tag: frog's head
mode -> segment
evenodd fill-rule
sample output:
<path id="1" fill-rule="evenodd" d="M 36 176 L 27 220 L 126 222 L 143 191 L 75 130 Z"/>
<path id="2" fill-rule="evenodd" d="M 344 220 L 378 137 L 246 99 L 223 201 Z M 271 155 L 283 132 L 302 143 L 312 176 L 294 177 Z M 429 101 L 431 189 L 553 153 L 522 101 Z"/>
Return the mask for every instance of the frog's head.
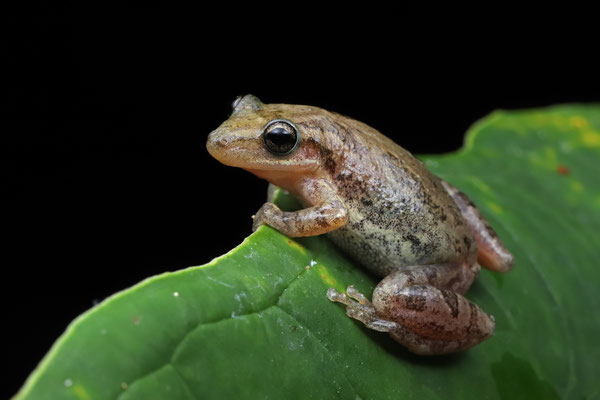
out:
<path id="1" fill-rule="evenodd" d="M 207 149 L 211 155 L 223 164 L 243 168 L 279 186 L 289 186 L 286 182 L 294 181 L 318 170 L 323 158 L 324 129 L 331 114 L 318 108 L 314 107 L 280 104 L 263 104 L 256 96 L 246 95 L 237 99 L 233 104 L 233 111 L 230 117 L 208 136 Z"/>

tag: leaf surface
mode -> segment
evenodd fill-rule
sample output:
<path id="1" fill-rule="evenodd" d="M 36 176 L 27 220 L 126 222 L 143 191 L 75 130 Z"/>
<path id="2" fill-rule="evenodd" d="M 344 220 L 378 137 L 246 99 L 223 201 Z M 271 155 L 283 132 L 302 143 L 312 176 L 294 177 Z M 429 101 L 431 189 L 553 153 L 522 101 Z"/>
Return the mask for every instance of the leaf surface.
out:
<path id="1" fill-rule="evenodd" d="M 595 340 L 600 336 L 599 258 L 600 249 L 600 106 L 567 105 L 542 109 L 493 113 L 470 129 L 465 148 L 454 154 L 421 157 L 433 172 L 468 193 L 517 259 L 514 270 L 504 275 L 484 270 L 466 296 L 496 317 L 496 336 L 466 352 L 445 357 L 420 357 L 412 355 L 386 335 L 365 329 L 361 324 L 346 317 L 343 306 L 328 301 L 324 293 L 331 286 L 341 291 L 351 284 L 370 294 L 378 280 L 353 264 L 322 236 L 293 241 L 264 225 L 231 252 L 205 265 L 153 277 L 108 299 L 73 321 L 15 397 L 19 399 L 92 399 L 325 398 L 373 399 L 514 398 L 592 398 L 600 395 L 596 375 L 600 349 Z M 280 193 L 278 200 L 282 207 L 293 207 L 293 201 Z"/>

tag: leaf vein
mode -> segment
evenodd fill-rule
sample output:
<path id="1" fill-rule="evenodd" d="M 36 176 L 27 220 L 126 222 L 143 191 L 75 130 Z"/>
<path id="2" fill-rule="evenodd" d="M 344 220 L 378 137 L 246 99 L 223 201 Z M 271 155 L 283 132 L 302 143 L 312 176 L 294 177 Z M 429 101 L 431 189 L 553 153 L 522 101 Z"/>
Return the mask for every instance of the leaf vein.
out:
<path id="1" fill-rule="evenodd" d="M 348 382 L 354 393 L 359 399 L 363 398 L 358 392 L 339 364 L 334 358 L 330 351 L 322 342 L 308 327 L 303 324 L 287 311 L 278 305 L 273 306 L 277 308 L 283 312 L 295 321 L 302 327 L 307 330 L 308 333 L 315 338 L 316 341 L 329 357 L 332 363 L 336 365 L 341 372 L 341 373 Z"/>
<path id="2" fill-rule="evenodd" d="M 212 321 L 204 321 L 199 323 L 187 332 L 185 334 L 177 343 L 171 352 L 171 355 L 168 361 L 149 372 L 139 376 L 130 382 L 129 385 L 132 385 L 159 370 L 170 364 L 176 370 L 173 360 L 173 357 L 186 339 L 188 337 L 194 332 L 203 326 L 211 324 L 215 324 L 234 318 L 231 316 L 226 317 Z M 303 268 L 295 278 L 291 280 L 287 286 L 283 288 L 277 297 L 270 305 L 258 310 L 246 313 L 235 315 L 236 318 L 248 316 L 261 313 L 273 307 L 276 307 L 279 301 L 289 287 L 301 277 L 307 270 Z M 181 376 L 180 371 L 176 372 Z"/>

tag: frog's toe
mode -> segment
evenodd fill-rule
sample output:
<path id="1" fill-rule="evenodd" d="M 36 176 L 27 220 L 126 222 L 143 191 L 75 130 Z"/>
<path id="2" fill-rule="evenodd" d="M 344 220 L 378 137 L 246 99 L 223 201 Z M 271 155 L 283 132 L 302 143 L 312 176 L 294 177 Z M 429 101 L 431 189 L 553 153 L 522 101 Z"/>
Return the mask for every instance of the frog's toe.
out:
<path id="1" fill-rule="evenodd" d="M 361 293 L 352 285 L 351 285 L 346 289 L 346 294 L 351 298 L 359 302 L 360 304 L 365 305 L 371 306 L 371 302 Z"/>
<path id="2" fill-rule="evenodd" d="M 356 290 L 353 285 L 347 288 L 346 294 L 338 292 L 333 288 L 328 288 L 327 296 L 331 301 L 346 304 L 346 314 L 352 318 L 362 322 L 367 327 L 378 331 L 387 332 L 396 327 L 397 324 L 391 321 L 384 320 L 377 316 L 375 309 L 369 300 L 361 293 Z"/>
<path id="3" fill-rule="evenodd" d="M 327 296 L 331 302 L 338 302 L 349 305 L 350 301 L 345 294 L 339 292 L 333 288 L 329 288 L 327 292 Z"/>
<path id="4" fill-rule="evenodd" d="M 362 322 L 362 318 L 356 318 L 356 316 L 363 315 L 369 315 L 375 313 L 375 310 L 371 303 L 351 285 L 347 290 L 346 294 L 338 292 L 333 288 L 329 288 L 327 292 L 327 296 L 331 301 L 343 303 L 347 306 L 347 311 L 348 315 L 356 319 L 360 319 Z"/>

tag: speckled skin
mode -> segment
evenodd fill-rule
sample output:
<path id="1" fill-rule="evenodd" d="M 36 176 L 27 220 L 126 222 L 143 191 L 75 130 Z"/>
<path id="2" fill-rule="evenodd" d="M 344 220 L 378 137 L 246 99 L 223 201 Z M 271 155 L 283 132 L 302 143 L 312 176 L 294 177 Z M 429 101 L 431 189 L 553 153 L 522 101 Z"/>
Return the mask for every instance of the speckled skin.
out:
<path id="1" fill-rule="evenodd" d="M 282 104 L 263 104 L 256 97 L 249 95 L 236 100 L 231 117 L 209 136 L 207 147 L 210 153 L 222 163 L 243 168 L 296 195 L 306 208 L 295 212 L 283 212 L 269 201 L 256 213 L 253 229 L 265 223 L 292 237 L 327 233 L 334 242 L 367 268 L 385 278 L 373 292 L 373 304 L 350 286 L 345 296 L 330 288 L 329 299 L 347 304 L 347 314 L 374 329 L 388 332 L 411 351 L 420 354 L 442 354 L 466 349 L 493 335 L 494 319 L 462 296 L 479 273 L 478 257 L 481 264 L 497 271 L 508 271 L 512 265 L 512 258 L 489 225 L 466 196 L 428 171 L 422 162 L 374 129 L 358 121 L 314 107 Z M 273 119 L 284 119 L 296 125 L 301 138 L 298 147 L 287 156 L 275 156 L 264 148 L 262 137 L 264 126 Z"/>

